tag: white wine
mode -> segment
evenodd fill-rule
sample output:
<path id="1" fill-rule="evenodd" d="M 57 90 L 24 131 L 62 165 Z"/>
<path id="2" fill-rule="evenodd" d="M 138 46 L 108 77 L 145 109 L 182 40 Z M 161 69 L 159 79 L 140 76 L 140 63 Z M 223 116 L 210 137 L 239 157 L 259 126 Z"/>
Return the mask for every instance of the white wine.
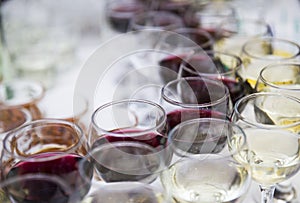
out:
<path id="1" fill-rule="evenodd" d="M 287 99 L 286 97 L 263 97 L 259 100 L 256 100 L 255 104 L 254 102 L 254 108 L 256 119 L 259 122 L 264 124 L 279 125 L 281 126 L 294 124 L 295 125 L 291 128 L 295 129 L 293 130 L 299 132 L 300 130 L 300 125 L 296 125 L 295 123 L 300 123 L 300 108 L 296 101 Z"/>
<path id="2" fill-rule="evenodd" d="M 174 164 L 167 170 L 162 173 L 161 178 L 162 183 L 166 191 L 172 195 L 176 202 L 185 203 L 199 203 L 234 202 L 238 202 L 242 199 L 242 195 L 245 194 L 250 180 L 249 174 L 245 168 L 238 166 L 234 163 L 227 160 L 220 159 L 216 160 L 206 159 L 202 160 L 194 159 L 185 159 Z"/>
<path id="3" fill-rule="evenodd" d="M 294 133 L 288 131 L 272 129 L 273 130 L 261 129 L 244 129 L 247 139 L 248 146 L 247 149 L 244 149 L 237 158 L 237 160 L 243 162 L 248 165 L 248 170 L 251 171 L 252 178 L 260 184 L 267 186 L 276 184 L 281 182 L 289 178 L 295 174 L 299 170 L 300 162 L 300 138 Z M 239 145 L 236 141 L 235 145 Z"/>

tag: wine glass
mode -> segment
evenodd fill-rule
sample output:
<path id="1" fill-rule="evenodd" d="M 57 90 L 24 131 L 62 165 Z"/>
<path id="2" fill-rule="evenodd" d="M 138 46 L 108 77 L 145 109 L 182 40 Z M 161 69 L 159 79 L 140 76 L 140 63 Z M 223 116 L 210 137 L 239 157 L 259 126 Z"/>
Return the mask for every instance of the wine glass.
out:
<path id="1" fill-rule="evenodd" d="M 84 157 L 86 153 L 86 144 L 85 137 L 81 129 L 76 124 L 61 120 L 45 119 L 33 121 L 9 132 L 3 141 L 3 151 L 1 159 L 2 180 L 7 180 L 21 175 L 32 174 L 40 174 L 57 175 L 66 181 L 70 186 L 73 192 L 77 194 L 78 198 L 82 198 L 87 192 L 90 186 L 83 177 L 79 169 L 80 162 Z"/>
<path id="2" fill-rule="evenodd" d="M 232 104 L 228 88 L 220 81 L 198 76 L 199 77 L 192 77 L 180 78 L 176 80 L 172 81 L 168 83 L 164 86 L 161 91 L 161 104 L 165 109 L 167 113 L 167 127 L 168 131 L 174 128 L 178 124 L 184 121 L 197 118 L 204 117 L 210 117 L 224 119 L 228 119 L 231 113 L 232 108 Z"/>
<path id="3" fill-rule="evenodd" d="M 15 108 L 23 108 L 27 109 L 30 113 L 33 120 L 39 119 L 42 118 L 42 113 L 38 105 L 40 101 L 44 96 L 45 92 L 45 88 L 44 87 L 41 83 L 34 81 L 22 79 L 18 79 L 20 80 L 14 80 L 8 81 L 1 83 L 0 88 L 0 104 L 4 106 Z"/>
<path id="4" fill-rule="evenodd" d="M 255 88 L 256 92 L 275 92 L 287 94 L 300 98 L 300 79 L 299 81 L 300 73 L 300 64 L 296 62 L 294 63 L 290 62 L 292 63 L 287 63 L 271 64 L 263 68 L 260 73 L 256 83 Z"/>
<path id="5" fill-rule="evenodd" d="M 88 138 L 88 143 L 90 154 L 94 154 L 96 155 L 105 150 L 116 154 L 117 157 L 120 148 L 124 150 L 128 151 L 129 160 L 131 154 L 129 150 L 131 149 L 137 153 L 148 153 L 149 157 L 156 158 L 157 162 L 159 157 L 165 165 L 168 165 L 172 154 L 168 147 L 167 140 L 167 135 L 165 134 L 166 120 L 166 115 L 164 109 L 159 105 L 151 101 L 134 99 L 127 99 L 106 103 L 95 110 L 92 116 L 91 121 Z M 118 142 L 129 142 L 128 146 Z M 114 142 L 116 142 L 116 146 L 114 146 Z M 113 161 L 112 159 L 107 161 Z"/>
<path id="6" fill-rule="evenodd" d="M 61 202 L 70 203 L 75 201 L 72 196 L 72 191 L 69 186 L 64 180 L 57 176 L 44 174 L 27 174 L 13 177 L 0 182 L 0 201 L 3 203 L 12 203 L 10 202 L 19 203 L 29 202 L 32 203 L 54 203 Z"/>
<path id="7" fill-rule="evenodd" d="M 228 18 L 221 22 L 216 33 L 217 39 L 218 39 L 215 44 L 214 50 L 227 52 L 232 54 L 240 56 L 241 55 L 242 47 L 246 41 L 251 39 L 256 38 L 267 36 L 273 36 L 269 25 L 265 21 L 243 18 Z"/>
<path id="8" fill-rule="evenodd" d="M 248 144 L 246 149 L 235 158 L 243 164 L 245 164 L 251 173 L 252 179 L 260 185 L 261 195 L 261 202 L 266 203 L 272 202 L 275 188 L 275 185 L 283 182 L 292 177 L 299 171 L 300 165 L 299 141 L 300 107 L 300 100 L 291 96 L 277 93 L 264 92 L 260 93 L 254 93 L 244 97 L 235 104 L 234 111 L 232 117 L 232 121 L 243 128 Z M 234 146 L 239 147 L 240 142 L 236 142 Z"/>
<path id="9" fill-rule="evenodd" d="M 91 193 L 84 198 L 83 202 L 90 202 L 97 203 L 108 202 L 112 203 L 129 202 L 140 202 L 163 203 L 172 203 L 171 199 L 165 193 L 163 189 L 157 186 L 152 185 L 138 182 L 127 181 L 129 182 L 119 182 L 100 184 L 96 187 L 94 189 Z"/>
<path id="10" fill-rule="evenodd" d="M 272 64 L 267 66 L 262 69 L 260 73 L 257 81 L 255 87 L 256 92 L 276 92 L 293 96 L 300 98 L 299 74 L 300 70 L 300 63 L 280 63 L 278 64 Z M 285 201 L 291 201 L 297 198 L 297 193 L 296 189 L 289 180 L 283 183 L 277 184 L 273 198 Z"/>
<path id="11" fill-rule="evenodd" d="M 157 63 L 161 68 L 159 73 L 160 77 L 164 83 L 166 83 L 177 78 L 179 73 L 180 65 L 183 61 L 190 57 L 191 54 L 202 52 L 205 53 L 204 50 L 211 50 L 214 42 L 212 36 L 205 30 L 198 28 L 185 28 L 179 28 L 171 32 L 167 32 L 163 33 L 155 46 L 155 50 L 157 51 L 152 60 L 157 61 Z"/>
<path id="12" fill-rule="evenodd" d="M 243 65 L 241 59 L 237 56 L 223 52 L 213 51 L 208 51 L 204 52 L 196 52 L 188 56 L 186 60 L 182 61 L 180 66 L 179 77 L 187 77 L 202 76 L 220 80 L 228 87 L 229 91 L 233 104 L 239 99 L 249 93 L 248 91 L 249 87 L 247 85 L 240 76 L 240 74 L 243 70 Z"/>
<path id="13" fill-rule="evenodd" d="M 298 60 L 300 55 L 300 46 L 295 42 L 279 38 L 273 37 L 264 37 L 262 38 L 258 38 L 249 40 L 243 45 L 242 50 L 241 58 L 243 62 L 244 66 L 244 73 L 241 73 L 241 75 L 249 84 L 254 90 L 256 81 L 262 68 L 272 63 L 277 63 L 290 62 Z"/>
<path id="14" fill-rule="evenodd" d="M 161 177 L 161 181 L 166 191 L 172 195 L 176 202 L 188 202 L 192 203 L 205 202 L 241 202 L 250 185 L 251 180 L 250 175 L 246 168 L 235 160 L 234 158 L 240 151 L 246 147 L 246 138 L 241 128 L 233 123 L 222 119 L 206 118 L 199 118 L 183 122 L 176 126 L 169 134 L 169 141 L 175 153 L 178 157 L 168 169 L 162 172 Z M 233 150 L 231 146 L 235 139 L 239 140 L 242 144 L 240 149 L 237 148 Z M 240 137 L 233 137 L 238 134 Z"/>
<path id="15" fill-rule="evenodd" d="M 236 14 L 235 13 L 235 9 L 230 3 L 223 1 L 216 1 L 202 2 L 196 1 L 193 7 L 193 8 L 192 12 L 187 13 L 186 16 L 186 20 L 189 26 L 202 28 L 210 33 L 214 40 L 218 40 L 217 33 L 217 29 L 218 31 L 220 24 L 225 20 L 223 19 L 231 18 L 235 18 Z"/>

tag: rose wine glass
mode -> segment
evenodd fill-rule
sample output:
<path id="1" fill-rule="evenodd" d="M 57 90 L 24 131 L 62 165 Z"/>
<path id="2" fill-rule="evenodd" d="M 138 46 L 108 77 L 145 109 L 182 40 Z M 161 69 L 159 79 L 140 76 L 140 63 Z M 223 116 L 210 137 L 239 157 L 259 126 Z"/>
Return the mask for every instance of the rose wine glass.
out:
<path id="1" fill-rule="evenodd" d="M 253 180 L 259 184 L 261 192 L 261 203 L 268 203 L 273 202 L 273 197 L 276 184 L 279 184 L 294 176 L 299 171 L 300 165 L 300 159 L 299 146 L 300 140 L 299 136 L 300 116 L 300 100 L 291 96 L 277 93 L 264 92 L 260 93 L 255 93 L 244 97 L 235 104 L 234 111 L 232 117 L 232 121 L 243 128 L 248 143 L 246 148 L 237 156 L 234 158 L 246 166 L 250 172 Z M 237 141 L 233 147 L 239 147 L 241 142 Z"/>
<path id="2" fill-rule="evenodd" d="M 70 122 L 60 120 L 48 119 L 33 121 L 9 132 L 3 141 L 3 152 L 1 160 L 2 180 L 6 180 L 23 175 L 30 174 L 40 174 L 55 175 L 61 178 L 70 185 L 72 192 L 77 194 L 79 200 L 88 192 L 90 185 L 83 177 L 81 170 L 79 170 L 80 163 L 86 154 L 86 144 L 85 137 L 82 130 L 75 124 Z M 92 173 L 88 169 L 86 172 Z"/>
<path id="3" fill-rule="evenodd" d="M 192 203 L 205 202 L 240 202 L 243 200 L 251 181 L 250 175 L 245 166 L 236 161 L 234 157 L 242 151 L 246 146 L 246 138 L 241 128 L 233 123 L 222 119 L 206 118 L 199 118 L 183 122 L 176 126 L 169 134 L 169 141 L 177 157 L 167 170 L 163 171 L 161 175 L 161 182 L 167 193 L 173 196 L 175 202 L 188 202 Z M 235 141 L 236 138 L 242 143 L 239 149 L 230 147 Z M 240 137 L 233 137 L 238 134 Z"/>

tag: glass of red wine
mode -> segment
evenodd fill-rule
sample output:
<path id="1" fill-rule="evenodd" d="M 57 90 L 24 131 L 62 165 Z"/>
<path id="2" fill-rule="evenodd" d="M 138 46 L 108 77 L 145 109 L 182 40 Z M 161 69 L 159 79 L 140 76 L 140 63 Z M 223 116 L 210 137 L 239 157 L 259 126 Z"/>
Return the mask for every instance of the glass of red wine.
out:
<path id="1" fill-rule="evenodd" d="M 242 78 L 241 78 L 240 74 L 244 67 L 243 68 L 242 60 L 237 56 L 223 52 L 213 51 L 209 51 L 205 52 L 197 52 L 193 54 L 189 55 L 189 57 L 180 64 L 179 75 L 181 77 L 186 77 L 203 76 L 222 81 L 228 88 L 233 104 L 238 100 L 247 94 L 252 92 L 250 91 L 253 89 L 247 86 L 248 83 L 244 83 Z"/>
<path id="2" fill-rule="evenodd" d="M 159 105 L 151 101 L 134 99 L 127 99 L 125 100 L 120 100 L 105 104 L 96 109 L 93 114 L 88 137 L 88 142 L 90 154 L 100 154 L 97 152 L 102 152 L 102 154 L 111 151 L 111 154 L 120 151 L 119 148 L 127 151 L 130 155 L 130 148 L 137 153 L 146 153 L 151 155 L 155 161 L 163 162 L 167 166 L 173 153 L 169 149 L 167 143 L 167 135 L 165 134 L 166 120 L 166 115 L 164 109 Z M 127 146 L 123 146 L 121 142 L 130 142 Z M 163 159 L 162 161 L 158 160 L 158 158 Z"/>
<path id="3" fill-rule="evenodd" d="M 143 2 L 138 0 L 114 0 L 112 1 L 107 1 L 106 6 L 106 19 L 108 22 L 111 28 L 112 29 L 118 32 L 122 33 L 127 32 L 130 24 L 130 22 L 134 15 L 139 14 L 137 13 L 145 12 L 147 8 Z"/>
<path id="4" fill-rule="evenodd" d="M 183 61 L 191 55 L 197 52 L 204 52 L 204 50 L 211 50 L 213 46 L 213 39 L 211 35 L 206 31 L 202 29 L 198 28 L 188 28 L 179 28 L 171 32 L 165 32 L 161 37 L 154 48 L 159 51 L 155 59 L 160 67 L 162 67 L 160 73 L 161 80 L 166 83 L 177 78 L 180 66 Z M 161 54 L 160 52 L 164 53 L 166 54 Z"/>
<path id="5" fill-rule="evenodd" d="M 9 132 L 3 141 L 3 152 L 1 160 L 2 180 L 5 180 L 19 176 L 29 174 L 42 174 L 55 175 L 60 177 L 68 183 L 73 192 L 77 194 L 79 200 L 88 192 L 90 185 L 82 175 L 82 170 L 79 169 L 80 163 L 86 154 L 86 144 L 85 137 L 82 130 L 75 124 L 67 121 L 50 119 L 33 121 Z M 36 196 L 37 201 L 45 197 Z M 91 172 L 87 170 L 89 173 L 92 179 Z M 24 199 L 25 203 L 29 199 Z M 89 169 L 93 167 L 85 167 Z M 87 161 L 85 164 L 88 165 Z"/>
<path id="6" fill-rule="evenodd" d="M 72 192 L 73 192 L 68 184 L 63 179 L 59 177 L 54 175 L 42 174 L 27 174 L 13 177 L 5 180 L 0 183 L 0 199 L 1 203 L 12 203 L 10 202 L 19 203 L 70 203 L 78 201 L 73 199 Z"/>
<path id="7" fill-rule="evenodd" d="M 189 24 L 188 25 L 192 27 L 196 27 L 201 28 L 205 30 L 211 34 L 216 41 L 217 39 L 217 32 L 221 23 L 224 19 L 231 18 L 235 18 L 236 16 L 235 8 L 228 2 L 224 1 L 216 1 L 202 2 L 196 1 L 193 6 L 193 11 L 186 14 L 186 20 Z"/>
<path id="8" fill-rule="evenodd" d="M 198 118 L 216 118 L 228 120 L 232 110 L 232 103 L 229 92 L 228 88 L 219 80 L 202 77 L 192 77 L 180 78 L 176 80 L 172 81 L 168 83 L 162 88 L 161 95 L 161 104 L 165 109 L 167 113 L 167 130 L 170 131 L 177 125 L 184 121 L 193 119 Z"/>
<path id="9" fill-rule="evenodd" d="M 167 170 L 164 170 L 160 176 L 162 184 L 165 189 L 167 194 L 171 194 L 176 202 L 187 202 L 191 203 L 206 202 L 242 202 L 249 187 L 251 182 L 250 175 L 246 167 L 239 163 L 234 158 L 237 154 L 241 153 L 247 144 L 245 134 L 241 128 L 228 120 L 208 118 L 199 118 L 183 122 L 176 126 L 169 134 L 169 141 L 170 145 L 174 150 L 174 158 L 172 163 Z M 242 144 L 237 148 L 232 147 L 237 140 Z"/>

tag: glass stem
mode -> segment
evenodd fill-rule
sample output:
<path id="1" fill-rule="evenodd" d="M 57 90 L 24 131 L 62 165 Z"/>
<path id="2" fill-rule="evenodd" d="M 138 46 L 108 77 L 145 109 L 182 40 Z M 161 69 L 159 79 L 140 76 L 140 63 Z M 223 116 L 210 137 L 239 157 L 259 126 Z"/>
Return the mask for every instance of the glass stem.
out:
<path id="1" fill-rule="evenodd" d="M 267 186 L 269 187 L 264 186 L 260 186 L 261 194 L 261 203 L 271 203 L 273 202 L 273 198 L 275 189 L 275 186 Z"/>

